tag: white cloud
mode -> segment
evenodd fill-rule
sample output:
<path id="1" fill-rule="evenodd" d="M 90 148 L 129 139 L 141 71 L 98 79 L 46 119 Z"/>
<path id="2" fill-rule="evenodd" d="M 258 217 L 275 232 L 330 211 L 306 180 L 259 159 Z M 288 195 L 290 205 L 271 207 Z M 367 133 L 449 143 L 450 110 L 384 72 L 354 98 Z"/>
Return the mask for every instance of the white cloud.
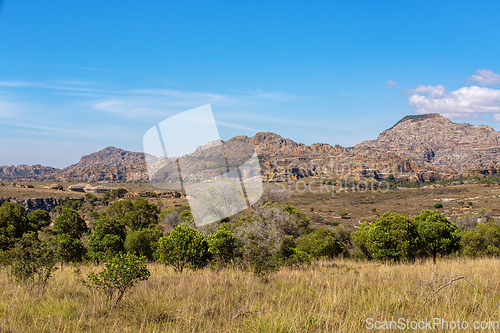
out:
<path id="1" fill-rule="evenodd" d="M 445 94 L 446 90 L 445 86 L 439 85 L 435 86 L 427 85 L 429 86 L 419 85 L 417 88 L 409 90 L 410 93 L 417 94 L 428 94 L 429 97 L 434 98 L 441 97 Z"/>
<path id="2" fill-rule="evenodd" d="M 500 82 L 500 76 L 499 74 L 495 74 L 493 71 L 489 70 L 478 70 L 480 69 L 476 70 L 476 74 L 469 77 L 469 80 L 477 82 L 482 85 L 490 85 L 499 84 Z"/>
<path id="3" fill-rule="evenodd" d="M 420 86 L 410 91 L 413 93 L 409 98 L 409 105 L 416 107 L 416 113 L 439 113 L 446 117 L 457 118 L 475 118 L 480 114 L 488 114 L 493 115 L 495 120 L 499 120 L 500 108 L 500 90 L 475 86 L 463 87 L 457 90 L 445 94 L 445 88 L 441 86 Z"/>
<path id="4" fill-rule="evenodd" d="M 395 81 L 389 80 L 388 80 L 386 84 L 387 86 L 387 88 L 394 88 L 399 89 L 399 88 Z"/>

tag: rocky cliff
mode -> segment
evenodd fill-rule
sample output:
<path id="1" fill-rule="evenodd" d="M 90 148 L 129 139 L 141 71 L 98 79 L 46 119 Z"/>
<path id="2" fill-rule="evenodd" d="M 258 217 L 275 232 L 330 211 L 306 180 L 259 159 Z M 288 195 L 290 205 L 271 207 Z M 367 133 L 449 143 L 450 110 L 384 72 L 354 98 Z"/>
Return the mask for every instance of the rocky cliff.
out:
<path id="1" fill-rule="evenodd" d="M 248 147 L 254 147 L 259 157 L 264 179 L 270 181 L 276 180 L 297 179 L 310 176 L 335 177 L 347 177 L 353 179 L 379 179 L 391 174 L 407 178 L 414 181 L 435 180 L 456 176 L 460 174 L 475 174 L 482 175 L 497 172 L 500 161 L 500 133 L 486 125 L 476 126 L 465 123 L 455 123 L 438 114 L 406 116 L 389 129 L 382 132 L 376 140 L 365 141 L 353 147 L 348 148 L 321 143 L 316 143 L 309 146 L 280 136 L 270 132 L 261 132 L 252 137 L 237 136 L 224 143 L 234 151 L 234 160 L 247 158 L 249 153 Z M 46 180 L 74 182 L 119 182 L 148 181 L 144 153 L 132 152 L 113 147 L 108 147 L 98 152 L 83 156 L 79 162 L 64 169 L 59 169 L 38 165 L 32 166 L 0 167 L 0 180 Z M 210 155 L 214 148 L 209 144 L 191 153 L 191 161 L 200 160 Z"/>
<path id="2" fill-rule="evenodd" d="M 481 168 L 495 165 L 500 162 L 500 133 L 487 125 L 475 126 L 465 123 L 455 123 L 436 113 L 423 115 L 407 116 L 402 119 L 391 128 L 381 133 L 376 140 L 366 141 L 356 145 L 356 149 L 390 152 L 412 160 L 425 166 L 429 165 L 439 168 L 448 168 L 460 173 L 473 168 Z"/>

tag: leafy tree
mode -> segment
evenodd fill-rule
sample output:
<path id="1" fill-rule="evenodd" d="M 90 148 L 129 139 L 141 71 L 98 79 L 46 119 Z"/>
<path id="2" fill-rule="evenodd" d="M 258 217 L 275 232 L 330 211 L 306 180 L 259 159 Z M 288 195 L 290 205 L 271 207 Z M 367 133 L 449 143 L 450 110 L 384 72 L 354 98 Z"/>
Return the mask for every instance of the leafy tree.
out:
<path id="1" fill-rule="evenodd" d="M 61 214 L 54 219 L 54 223 L 53 230 L 55 234 L 67 234 L 76 239 L 80 239 L 87 230 L 87 226 L 84 220 L 80 216 L 76 210 L 69 208 L 63 208 Z"/>
<path id="2" fill-rule="evenodd" d="M 113 203 L 107 211 L 107 215 L 116 219 L 127 225 L 132 230 L 140 230 L 158 222 L 159 209 L 155 204 L 151 204 L 146 200 L 142 198 L 139 198 L 133 203 L 127 200 L 123 200 Z"/>
<path id="3" fill-rule="evenodd" d="M 157 227 L 135 231 L 131 231 L 127 233 L 124 245 L 125 251 L 133 253 L 137 255 L 141 255 L 145 256 L 149 260 L 153 260 L 153 255 L 157 248 L 159 239 L 163 233 L 163 229 L 161 226 L 157 226 Z"/>
<path id="4" fill-rule="evenodd" d="M 159 239 L 157 252 L 159 257 L 158 261 L 164 264 L 173 266 L 176 271 L 182 272 L 184 268 L 189 267 L 195 269 L 202 268 L 206 266 L 210 258 L 209 247 L 204 235 L 191 227 L 179 225 L 175 227 L 172 231 L 168 233 Z"/>
<path id="5" fill-rule="evenodd" d="M 14 250 L 14 256 L 12 264 L 12 273 L 15 278 L 25 284 L 29 292 L 43 292 L 52 274 L 56 269 L 55 265 L 56 259 L 53 250 L 48 243 L 40 241 L 35 232 L 29 232 L 24 234 L 22 238 L 16 243 Z"/>
<path id="6" fill-rule="evenodd" d="M 125 226 L 120 222 L 113 218 L 105 217 L 99 217 L 95 222 L 95 231 L 90 234 L 89 239 L 89 254 L 91 258 L 97 261 L 101 259 L 115 255 L 124 250 L 124 243 L 126 236 Z"/>
<path id="7" fill-rule="evenodd" d="M 120 188 L 113 190 L 111 193 L 113 197 L 118 198 L 122 198 L 129 192 L 125 189 L 123 188 Z"/>
<path id="8" fill-rule="evenodd" d="M 85 196 L 86 201 L 93 207 L 95 206 L 96 202 L 100 200 L 98 197 L 92 194 L 88 193 L 86 193 Z"/>
<path id="9" fill-rule="evenodd" d="M 117 220 L 121 220 L 127 213 L 133 211 L 133 204 L 131 201 L 127 200 L 121 200 L 114 203 L 107 209 L 106 214 L 108 216 Z"/>
<path id="10" fill-rule="evenodd" d="M 235 233 L 242 245 L 243 259 L 250 263 L 253 269 L 255 275 L 264 276 L 276 272 L 283 264 L 283 243 L 286 242 L 285 237 L 290 236 L 294 239 L 308 230 L 309 220 L 303 213 L 292 206 L 279 203 L 267 203 L 262 206 L 256 208 L 252 216 L 239 221 L 239 225 Z"/>
<path id="11" fill-rule="evenodd" d="M 28 218 L 27 218 L 25 209 L 21 204 L 4 202 L 0 207 L 0 250 L 6 250 L 12 247 L 17 239 L 21 238 L 24 233 L 31 231 L 31 227 Z"/>
<path id="12" fill-rule="evenodd" d="M 125 294 L 133 288 L 137 283 L 148 279 L 150 275 L 146 265 L 146 258 L 142 256 L 137 256 L 131 253 L 119 253 L 105 263 L 105 267 L 100 273 L 91 273 L 83 280 L 83 284 L 89 288 L 101 291 L 105 296 L 108 304 L 116 308 L 119 303 Z"/>
<path id="13" fill-rule="evenodd" d="M 193 218 L 192 212 L 190 208 L 186 208 L 188 209 L 182 209 L 184 210 L 180 211 L 179 215 L 182 220 L 182 221 L 187 222 L 194 219 Z"/>
<path id="14" fill-rule="evenodd" d="M 291 235 L 295 238 L 299 236 L 303 233 L 309 231 L 309 226 L 310 220 L 303 212 L 291 205 L 275 202 L 269 202 L 263 205 L 264 209 L 261 209 L 260 212 L 270 212 L 271 210 L 265 208 L 275 208 L 274 213 L 271 213 L 271 215 L 275 214 L 278 216 L 282 214 L 284 218 L 281 224 L 281 228 L 285 234 Z"/>
<path id="15" fill-rule="evenodd" d="M 474 257 L 489 256 L 500 256 L 500 226 L 493 223 L 485 223 L 476 225 L 474 228 L 461 232 L 461 253 L 466 256 Z"/>
<path id="16" fill-rule="evenodd" d="M 356 249 L 353 253 L 358 257 L 364 257 L 368 259 L 372 259 L 371 253 L 368 249 L 368 237 L 371 226 L 368 222 L 363 222 L 359 227 L 356 232 L 352 233 L 352 237 L 353 243 L 360 249 Z"/>
<path id="17" fill-rule="evenodd" d="M 213 260 L 217 266 L 225 266 L 236 256 L 239 243 L 237 238 L 233 234 L 226 223 L 223 223 L 219 228 L 215 234 L 209 235 L 207 239 L 209 247 L 209 252 L 211 253 Z"/>
<path id="18" fill-rule="evenodd" d="M 79 210 L 82 206 L 82 202 L 79 200 L 70 199 L 69 197 L 64 198 L 66 199 L 61 200 L 60 205 L 63 208 L 67 208 L 75 210 Z"/>
<path id="19" fill-rule="evenodd" d="M 45 227 L 49 226 L 51 222 L 51 217 L 49 213 L 47 211 L 38 209 L 29 213 L 27 216 L 28 219 L 32 229 L 35 230 L 40 230 Z"/>
<path id="20" fill-rule="evenodd" d="M 365 248 L 369 253 L 369 257 L 373 257 L 374 259 L 383 261 L 387 260 L 391 261 L 412 260 L 415 258 L 418 248 L 419 243 L 418 232 L 415 223 L 405 215 L 394 213 L 385 213 L 378 218 L 376 222 L 370 225 L 365 224 L 360 227 L 354 234 L 353 240 L 361 249 Z"/>
<path id="21" fill-rule="evenodd" d="M 101 202 L 105 205 L 108 205 L 110 201 L 111 196 L 110 193 L 111 192 L 104 192 L 101 198 Z"/>
<path id="22" fill-rule="evenodd" d="M 420 241 L 421 250 L 426 254 L 430 254 L 432 256 L 434 264 L 436 263 L 437 254 L 443 255 L 448 254 L 459 249 L 460 239 L 457 226 L 451 222 L 442 214 L 433 210 L 423 210 L 420 215 L 414 218 L 417 228 Z"/>
<path id="23" fill-rule="evenodd" d="M 310 264 L 311 256 L 307 253 L 298 249 L 295 241 L 293 237 L 289 235 L 285 235 L 282 242 L 281 247 L 281 251 L 279 255 L 282 261 L 282 265 L 286 266 L 291 267 L 299 266 L 303 264 Z"/>
<path id="24" fill-rule="evenodd" d="M 328 229 L 322 228 L 318 228 L 320 229 L 315 229 L 310 233 L 302 236 L 298 241 L 298 245 L 297 249 L 305 252 L 315 258 L 327 257 L 328 258 L 333 258 L 337 256 L 344 251 L 344 244 L 340 241 L 335 238 L 335 233 Z"/>
<path id="25" fill-rule="evenodd" d="M 68 234 L 59 234 L 54 238 L 53 242 L 57 259 L 59 259 L 61 263 L 61 266 L 70 262 L 80 262 L 86 253 L 86 249 L 83 244 L 81 240 L 76 239 Z"/>

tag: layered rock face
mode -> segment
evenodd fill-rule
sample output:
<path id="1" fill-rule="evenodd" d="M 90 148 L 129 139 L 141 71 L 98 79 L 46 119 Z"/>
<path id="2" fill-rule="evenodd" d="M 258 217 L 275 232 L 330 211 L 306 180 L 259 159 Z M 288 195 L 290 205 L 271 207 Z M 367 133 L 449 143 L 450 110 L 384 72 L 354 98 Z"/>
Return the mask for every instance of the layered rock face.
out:
<path id="1" fill-rule="evenodd" d="M 348 148 L 321 143 L 316 143 L 309 146 L 280 136 L 270 132 L 261 132 L 252 137 L 236 136 L 224 143 L 231 151 L 234 164 L 243 163 L 249 156 L 248 147 L 254 147 L 259 157 L 263 179 L 269 181 L 280 181 L 314 176 L 359 179 L 382 179 L 390 174 L 416 181 L 433 181 L 460 175 L 481 175 L 497 173 L 500 162 L 500 133 L 486 125 L 476 126 L 464 123 L 454 123 L 438 114 L 406 116 L 389 129 L 381 133 L 376 140 L 365 141 L 353 147 Z M 0 180 L 47 180 L 73 182 L 125 182 L 148 181 L 147 169 L 143 153 L 131 152 L 113 147 L 107 147 L 101 151 L 82 157 L 80 162 L 63 169 L 59 169 L 38 165 L 34 166 L 0 167 Z M 206 158 L 216 150 L 213 143 L 207 143 L 185 158 L 190 161 L 199 161 L 200 165 L 194 165 L 193 169 L 203 169 L 205 163 L 211 163 Z"/>
<path id="2" fill-rule="evenodd" d="M 395 153 L 400 156 L 408 158 L 416 162 L 440 168 L 449 168 L 459 173 L 469 169 L 493 166 L 500 162 L 500 133 L 487 125 L 476 126 L 465 123 L 454 123 L 439 114 L 427 114 L 423 115 L 409 116 L 402 119 L 391 128 L 381 133 L 377 139 L 363 142 L 355 146 L 359 149 L 368 149 Z"/>

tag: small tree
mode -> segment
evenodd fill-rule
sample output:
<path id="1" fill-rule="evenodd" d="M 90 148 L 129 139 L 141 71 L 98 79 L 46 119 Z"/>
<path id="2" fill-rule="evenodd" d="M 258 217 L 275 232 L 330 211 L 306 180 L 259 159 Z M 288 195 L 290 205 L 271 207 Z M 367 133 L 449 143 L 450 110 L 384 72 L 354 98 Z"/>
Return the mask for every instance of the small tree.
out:
<path id="1" fill-rule="evenodd" d="M 417 229 L 415 223 L 405 215 L 394 213 L 386 213 L 380 216 L 375 223 L 371 224 L 363 223 L 353 235 L 353 240 L 362 250 L 366 250 L 369 254 L 366 256 L 371 257 L 377 260 L 386 261 L 414 260 L 418 249 L 419 241 Z"/>
<path id="2" fill-rule="evenodd" d="M 123 198 L 128 191 L 126 189 L 122 188 L 120 188 L 113 190 L 111 193 L 113 197 L 118 198 Z"/>
<path id="3" fill-rule="evenodd" d="M 132 231 L 128 232 L 125 241 L 124 245 L 125 251 L 133 253 L 137 255 L 141 255 L 145 256 L 149 260 L 153 260 L 153 255 L 158 245 L 158 239 L 162 236 L 163 230 L 162 226 L 158 226 L 154 228 L 145 229 L 138 231 Z"/>
<path id="4" fill-rule="evenodd" d="M 38 209 L 34 211 L 33 211 L 27 215 L 30 224 L 32 229 L 35 230 L 40 230 L 45 227 L 49 226 L 51 222 L 51 218 L 50 214 L 46 211 L 44 210 Z"/>
<path id="5" fill-rule="evenodd" d="M 87 230 L 87 226 L 84 220 L 80 216 L 76 210 L 69 208 L 63 208 L 61 214 L 57 216 L 54 220 L 54 224 L 53 229 L 54 233 L 59 234 L 67 234 L 76 239 L 80 239 Z"/>
<path id="6" fill-rule="evenodd" d="M 91 273 L 83 280 L 83 284 L 89 288 L 101 291 L 105 296 L 108 304 L 116 308 L 119 303 L 122 299 L 126 292 L 130 291 L 137 283 L 149 279 L 150 273 L 146 266 L 146 258 L 142 256 L 137 256 L 131 253 L 121 253 L 116 255 L 106 262 L 104 270 L 98 273 Z"/>
<path id="7" fill-rule="evenodd" d="M 16 203 L 11 203 L 5 202 L 0 207 L 0 250 L 7 250 L 13 246 L 16 240 L 22 237 L 24 233 L 31 231 L 31 227 L 28 219 L 26 213 L 24 206 Z"/>
<path id="8" fill-rule="evenodd" d="M 209 251 L 212 255 L 213 261 L 218 267 L 227 265 L 235 257 L 238 246 L 238 240 L 232 233 L 226 223 L 223 223 L 219 228 L 217 232 L 207 237 L 209 247 Z"/>
<path id="9" fill-rule="evenodd" d="M 164 263 L 164 264 L 173 266 L 176 271 L 182 272 L 184 268 L 189 267 L 195 269 L 202 268 L 206 266 L 210 257 L 210 254 L 208 250 L 209 247 L 204 235 L 191 227 L 179 225 L 175 227 L 172 231 L 159 239 L 157 252 L 159 257 L 158 261 Z"/>
<path id="10" fill-rule="evenodd" d="M 323 228 L 313 230 L 311 233 L 302 236 L 298 241 L 298 250 L 303 251 L 315 258 L 327 257 L 328 258 L 333 258 L 337 256 L 344 251 L 344 244 L 335 238 L 335 234 L 333 231 Z"/>
<path id="11" fill-rule="evenodd" d="M 437 253 L 443 255 L 459 249 L 460 239 L 457 226 L 451 222 L 442 214 L 436 211 L 430 210 L 423 210 L 414 220 L 416 224 L 420 240 L 421 249 L 425 254 L 429 254 L 432 256 L 434 264 L 436 264 Z"/>
<path id="12" fill-rule="evenodd" d="M 124 243 L 126 236 L 126 230 L 123 224 L 113 218 L 105 217 L 100 216 L 95 222 L 95 231 L 90 234 L 89 239 L 89 254 L 91 258 L 98 262 L 101 259 L 115 255 L 124 249 Z"/>
<path id="13" fill-rule="evenodd" d="M 493 223 L 485 223 L 476 225 L 474 228 L 461 232 L 461 253 L 466 256 L 474 257 L 489 256 L 500 256 L 500 226 Z"/>
<path id="14" fill-rule="evenodd" d="M 14 251 L 14 256 L 12 264 L 12 274 L 17 280 L 24 283 L 30 293 L 35 291 L 39 293 L 44 291 L 50 277 L 56 269 L 55 265 L 56 261 L 55 255 L 51 247 L 45 242 L 40 241 L 35 232 L 30 232 L 25 234 L 16 244 Z"/>
<path id="15" fill-rule="evenodd" d="M 86 249 L 83 244 L 81 240 L 74 238 L 67 234 L 60 234 L 55 237 L 53 241 L 54 246 L 55 250 L 56 256 L 61 262 L 61 267 L 65 264 L 72 262 L 80 262 L 86 253 Z"/>

